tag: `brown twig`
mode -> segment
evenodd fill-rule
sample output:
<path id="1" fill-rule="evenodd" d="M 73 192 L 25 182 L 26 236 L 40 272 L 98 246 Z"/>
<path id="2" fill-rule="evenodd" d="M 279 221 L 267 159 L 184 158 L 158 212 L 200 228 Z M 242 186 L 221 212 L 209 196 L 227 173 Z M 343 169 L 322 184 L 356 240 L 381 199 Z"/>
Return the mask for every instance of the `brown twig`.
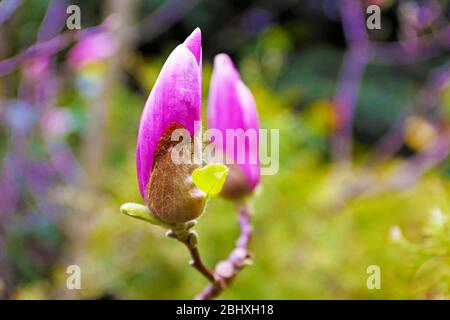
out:
<path id="1" fill-rule="evenodd" d="M 193 231 L 187 228 L 180 230 L 173 230 L 168 233 L 167 236 L 171 237 L 176 239 L 182 243 L 186 246 L 191 256 L 192 260 L 190 261 L 190 265 L 207 278 L 210 282 L 214 283 L 214 282 L 218 281 L 213 272 L 204 264 L 202 260 L 198 249 L 197 240 L 197 234 Z"/>
<path id="2" fill-rule="evenodd" d="M 192 260 L 190 263 L 191 267 L 192 266 L 196 269 L 202 274 L 210 281 L 214 282 L 217 280 L 216 279 L 213 272 L 209 270 L 209 268 L 205 266 L 201 259 L 197 246 L 193 247 L 188 246 L 188 248 L 192 258 Z"/>
<path id="3" fill-rule="evenodd" d="M 250 222 L 250 212 L 247 203 L 242 203 L 238 205 L 238 217 L 240 229 L 240 235 L 233 250 L 227 259 L 219 262 L 215 268 L 214 275 L 217 280 L 210 283 L 200 294 L 195 297 L 196 300 L 209 300 L 219 295 L 231 282 L 236 276 L 241 269 L 247 265 L 251 264 L 251 254 L 248 249 L 248 248 L 252 234 L 252 228 Z"/>

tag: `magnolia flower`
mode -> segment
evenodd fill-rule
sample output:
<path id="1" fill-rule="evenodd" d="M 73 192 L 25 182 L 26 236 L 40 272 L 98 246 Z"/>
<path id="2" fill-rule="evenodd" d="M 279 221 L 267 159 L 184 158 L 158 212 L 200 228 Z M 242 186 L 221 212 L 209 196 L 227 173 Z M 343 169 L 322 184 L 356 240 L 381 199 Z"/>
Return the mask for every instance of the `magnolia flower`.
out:
<path id="1" fill-rule="evenodd" d="M 233 164 L 230 165 L 230 172 L 221 194 L 230 198 L 237 198 L 250 193 L 256 188 L 260 180 L 259 143 L 259 121 L 254 98 L 250 90 L 243 82 L 230 57 L 225 54 L 220 54 L 215 57 L 213 73 L 211 80 L 208 104 L 208 127 L 212 129 L 217 129 L 222 133 L 223 137 L 227 136 L 227 130 L 243 129 L 235 131 L 237 134 L 246 132 L 245 143 L 241 145 L 237 144 L 239 139 L 234 139 L 234 147 L 230 146 L 231 141 L 226 138 L 220 146 L 224 154 L 233 160 Z M 240 155 L 244 155 L 244 161 L 239 161 Z"/>
<path id="2" fill-rule="evenodd" d="M 196 122 L 200 121 L 201 101 L 201 68 L 202 54 L 200 29 L 196 28 L 183 44 L 177 46 L 167 59 L 149 96 L 142 114 L 139 128 L 136 152 L 137 173 L 140 191 L 143 198 L 150 211 L 159 219 L 166 223 L 181 223 L 195 219 L 202 213 L 204 206 L 205 193 L 196 187 L 192 181 L 192 173 L 198 166 L 199 162 L 176 164 L 171 158 L 172 150 L 178 141 L 172 141 L 171 137 L 174 130 L 180 128 L 186 129 L 192 137 L 193 144 L 198 143 Z"/>

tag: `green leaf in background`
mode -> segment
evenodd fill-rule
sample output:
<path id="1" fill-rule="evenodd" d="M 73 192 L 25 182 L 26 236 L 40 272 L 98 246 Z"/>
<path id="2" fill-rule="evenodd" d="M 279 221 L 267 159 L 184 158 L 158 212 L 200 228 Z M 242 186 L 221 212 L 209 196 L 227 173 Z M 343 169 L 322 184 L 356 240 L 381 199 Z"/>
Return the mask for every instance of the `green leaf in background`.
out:
<path id="1" fill-rule="evenodd" d="M 160 226 L 171 229 L 173 226 L 165 223 L 160 220 L 156 217 L 154 215 L 149 209 L 147 206 L 141 204 L 133 203 L 126 203 L 122 205 L 120 209 L 121 213 L 134 218 L 141 220 L 143 220 L 152 224 Z"/>
<path id="2" fill-rule="evenodd" d="M 224 165 L 220 164 L 210 164 L 202 168 L 198 168 L 194 170 L 192 175 L 192 179 L 195 185 L 201 190 L 206 193 L 207 196 L 212 196 L 216 195 L 221 191 L 224 184 L 229 171 L 228 167 Z"/>

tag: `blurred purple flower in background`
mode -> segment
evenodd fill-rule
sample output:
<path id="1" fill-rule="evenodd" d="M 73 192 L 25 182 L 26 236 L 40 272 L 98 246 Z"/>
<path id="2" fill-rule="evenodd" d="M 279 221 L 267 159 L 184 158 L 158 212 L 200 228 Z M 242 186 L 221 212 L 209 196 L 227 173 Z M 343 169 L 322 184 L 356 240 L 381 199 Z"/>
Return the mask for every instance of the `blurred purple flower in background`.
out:
<path id="1" fill-rule="evenodd" d="M 114 54 L 117 48 L 114 38 L 109 32 L 103 31 L 83 34 L 81 34 L 78 42 L 69 52 L 67 61 L 70 67 L 76 70 L 92 62 L 106 58 Z"/>
<path id="2" fill-rule="evenodd" d="M 256 141 L 251 142 L 249 138 L 245 137 L 245 142 L 244 149 L 234 141 L 234 150 L 230 150 L 233 146 L 225 138 L 222 147 L 224 153 L 232 156 L 234 165 L 230 166 L 230 175 L 225 185 L 223 193 L 231 197 L 237 196 L 243 192 L 245 193 L 253 191 L 259 183 L 260 179 L 259 146 L 259 124 L 258 115 L 254 98 L 250 90 L 243 82 L 230 57 L 225 54 L 218 54 L 214 60 L 214 67 L 211 80 L 208 104 L 208 127 L 212 129 L 219 129 L 222 133 L 223 137 L 226 137 L 227 129 L 241 129 L 245 132 L 250 128 L 249 137 L 254 137 Z M 243 150 L 244 152 L 244 161 L 238 161 Z M 243 173 L 245 177 L 244 180 L 239 178 Z M 234 194 L 228 194 L 227 189 Z M 233 183 L 233 187 L 226 186 Z"/>
<path id="3" fill-rule="evenodd" d="M 6 114 L 5 119 L 7 124 L 11 129 L 12 133 L 19 135 L 24 135 L 36 124 L 37 118 L 36 110 L 34 109 L 32 104 L 25 101 L 12 101 L 6 104 Z"/>
<path id="4" fill-rule="evenodd" d="M 48 72 L 51 66 L 50 56 L 42 55 L 41 56 L 33 57 L 24 62 L 23 71 L 26 78 L 32 80 L 38 80 L 48 75 Z"/>
<path id="5" fill-rule="evenodd" d="M 429 27 L 440 17 L 442 10 L 438 2 L 430 0 L 422 3 L 416 2 L 408 2 L 400 3 L 399 8 L 399 16 L 402 22 L 403 22 L 402 27 L 406 36 L 414 37 L 419 35 L 417 34 L 425 28 Z"/>
<path id="6" fill-rule="evenodd" d="M 4 1 L 0 2 L 0 24 L 7 20 L 22 3 L 22 1 L 20 0 L 10 0 L 8 1 Z"/>
<path id="7" fill-rule="evenodd" d="M 269 11 L 262 8 L 251 8 L 249 12 L 244 15 L 243 20 L 243 24 L 246 29 L 255 34 L 262 32 L 267 28 L 273 23 L 273 14 Z"/>

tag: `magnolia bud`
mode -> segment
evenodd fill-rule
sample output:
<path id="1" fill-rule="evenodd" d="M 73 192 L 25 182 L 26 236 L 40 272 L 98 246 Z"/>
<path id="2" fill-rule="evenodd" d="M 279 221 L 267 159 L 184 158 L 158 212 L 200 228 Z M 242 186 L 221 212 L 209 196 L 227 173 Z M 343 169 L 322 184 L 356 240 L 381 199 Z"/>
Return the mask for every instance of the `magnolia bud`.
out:
<path id="1" fill-rule="evenodd" d="M 171 140 L 171 134 L 175 129 L 182 128 L 186 130 L 189 137 L 194 138 L 199 131 L 195 126 L 200 120 L 201 96 L 201 31 L 197 28 L 189 37 L 172 52 L 163 67 L 145 105 L 140 122 L 136 154 L 138 180 L 141 194 L 150 210 L 157 218 L 166 223 L 173 224 L 183 223 L 196 218 L 202 213 L 205 203 L 205 193 L 195 186 L 191 177 L 193 172 L 201 162 L 189 163 L 174 163 L 171 156 L 172 150 L 178 142 Z"/>
<path id="2" fill-rule="evenodd" d="M 171 156 L 172 150 L 176 143 L 170 140 L 171 135 L 173 130 L 177 129 L 177 126 L 171 126 L 165 132 L 157 146 L 154 161 L 154 165 L 145 198 L 150 209 L 158 218 L 167 223 L 183 223 L 197 218 L 203 212 L 206 194 L 195 186 L 192 180 L 192 173 L 199 166 L 196 164 L 186 164 L 182 163 L 178 164 L 174 163 Z"/>

